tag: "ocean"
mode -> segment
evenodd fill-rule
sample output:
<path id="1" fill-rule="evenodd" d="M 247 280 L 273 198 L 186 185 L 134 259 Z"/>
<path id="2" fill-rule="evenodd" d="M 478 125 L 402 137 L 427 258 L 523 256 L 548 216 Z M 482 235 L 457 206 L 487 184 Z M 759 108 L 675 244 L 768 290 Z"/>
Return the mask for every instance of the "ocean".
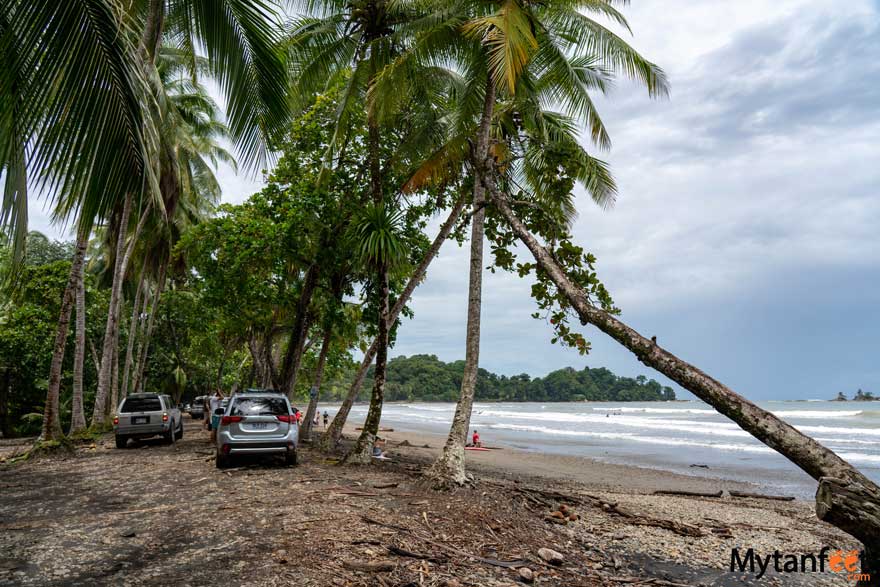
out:
<path id="1" fill-rule="evenodd" d="M 782 456 L 764 445 L 706 404 L 698 401 L 675 402 L 547 403 L 476 403 L 470 428 L 479 430 L 482 443 L 539 452 L 581 456 L 613 462 L 665 470 L 688 475 L 717 477 L 757 483 L 768 491 L 807 497 L 815 492 L 816 482 Z M 880 402 L 841 402 L 810 400 L 759 402 L 760 406 L 770 411 L 833 450 L 876 482 L 880 482 Z M 408 431 L 447 434 L 456 405 L 441 403 L 391 403 L 383 408 L 382 426 Z M 358 404 L 352 408 L 352 421 L 363 422 L 368 405 Z M 325 407 L 332 415 L 336 410 L 330 405 Z"/>

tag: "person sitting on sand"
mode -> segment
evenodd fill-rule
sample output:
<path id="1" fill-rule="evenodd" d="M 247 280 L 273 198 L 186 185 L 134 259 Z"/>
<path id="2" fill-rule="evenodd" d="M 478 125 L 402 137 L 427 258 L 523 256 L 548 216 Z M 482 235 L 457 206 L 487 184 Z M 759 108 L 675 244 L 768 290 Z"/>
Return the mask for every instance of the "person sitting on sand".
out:
<path id="1" fill-rule="evenodd" d="M 388 460 L 389 458 L 385 451 L 386 443 L 385 438 L 377 437 L 373 445 L 372 457 L 381 460 Z"/>
<path id="2" fill-rule="evenodd" d="M 474 429 L 472 437 L 472 446 L 477 447 L 477 448 L 481 447 L 480 437 L 478 431 Z"/>

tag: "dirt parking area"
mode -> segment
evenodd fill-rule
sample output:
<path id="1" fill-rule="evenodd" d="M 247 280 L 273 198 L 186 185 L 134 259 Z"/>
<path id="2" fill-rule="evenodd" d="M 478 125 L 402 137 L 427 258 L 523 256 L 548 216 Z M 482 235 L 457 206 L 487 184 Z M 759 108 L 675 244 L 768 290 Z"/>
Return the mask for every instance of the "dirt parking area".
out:
<path id="1" fill-rule="evenodd" d="M 187 421 L 184 438 L 172 447 L 149 441 L 116 450 L 111 435 L 92 445 L 80 445 L 72 455 L 36 458 L 0 468 L 0 585 L 93 586 L 307 585 L 360 586 L 488 586 L 521 584 L 519 567 L 533 570 L 535 584 L 576 586 L 633 585 L 752 585 L 752 578 L 729 573 L 718 553 L 730 553 L 730 547 L 769 533 L 742 521 L 754 517 L 775 528 L 771 537 L 782 542 L 841 540 L 841 535 L 809 518 L 808 504 L 746 504 L 741 517 L 725 507 L 680 497 L 652 501 L 646 496 L 587 495 L 584 487 L 482 475 L 475 487 L 443 494 L 421 487 L 418 474 L 425 462 L 416 452 L 398 451 L 394 462 L 365 467 L 342 467 L 320 453 L 302 449 L 298 467 L 284 467 L 279 461 L 252 461 L 227 471 L 216 470 L 209 438 L 197 422 Z M 701 531 L 699 536 L 648 526 L 606 510 L 595 499 L 619 502 L 650 517 L 686 520 Z M 546 520 L 548 512 L 565 500 L 580 519 L 563 526 Z M 766 579 L 766 584 L 813 585 L 836 579 L 785 575 Z M 540 548 L 550 548 L 564 555 L 562 565 L 549 564 L 537 555 Z M 695 516 L 703 507 L 711 509 L 715 517 Z M 712 528 L 725 526 L 724 536 Z"/>

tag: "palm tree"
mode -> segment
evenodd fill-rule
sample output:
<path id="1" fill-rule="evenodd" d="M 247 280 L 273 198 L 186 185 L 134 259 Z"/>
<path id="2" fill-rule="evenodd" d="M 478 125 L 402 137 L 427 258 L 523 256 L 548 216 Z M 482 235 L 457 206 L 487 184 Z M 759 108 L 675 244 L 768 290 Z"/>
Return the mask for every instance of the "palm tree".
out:
<path id="1" fill-rule="evenodd" d="M 381 202 L 366 206 L 361 216 L 353 225 L 353 237 L 356 254 L 363 264 L 375 270 L 378 282 L 372 284 L 373 288 L 379 291 L 380 308 L 378 314 L 378 324 L 376 366 L 374 373 L 374 382 L 369 410 L 363 426 L 363 430 L 355 446 L 346 457 L 346 462 L 371 463 L 372 450 L 381 417 L 386 379 L 387 351 L 389 343 L 390 320 L 389 295 L 389 274 L 404 264 L 407 257 L 400 233 L 403 227 L 403 214 L 399 211 L 388 208 Z"/>
<path id="2" fill-rule="evenodd" d="M 221 161 L 236 169 L 236 160 L 219 144 L 230 136 L 229 130 L 220 119 L 220 110 L 199 81 L 200 75 L 209 71 L 209 63 L 202 56 L 193 58 L 185 52 L 167 45 L 159 50 L 158 71 L 166 96 L 168 111 L 164 126 L 163 136 L 170 146 L 177 165 L 174 175 L 178 180 L 178 184 L 164 186 L 163 206 L 167 220 L 157 217 L 155 229 L 149 231 L 150 236 L 143 244 L 142 253 L 145 269 L 149 268 L 155 279 L 150 312 L 145 312 L 149 291 L 143 291 L 143 307 L 132 318 L 122 384 L 122 395 L 141 390 L 148 351 L 160 297 L 165 286 L 172 251 L 184 232 L 208 216 L 219 202 L 221 190 L 213 171 Z M 147 315 L 142 335 L 137 348 L 137 361 L 134 363 L 133 349 L 140 315 Z M 130 380 L 127 375 L 131 370 L 134 374 Z M 138 306 L 136 292 L 134 308 Z"/>
<path id="3" fill-rule="evenodd" d="M 115 217 L 119 235 L 124 234 L 136 194 L 148 202 L 159 202 L 161 170 L 160 132 L 162 108 L 155 86 L 155 54 L 162 38 L 169 38 L 195 56 L 195 47 L 204 47 L 211 70 L 227 100 L 229 127 L 239 149 L 254 169 L 265 159 L 265 144 L 287 124 L 286 73 L 278 46 L 280 22 L 272 0 L 154 0 L 121 5 L 113 0 L 73 0 L 66 2 L 0 2 L 0 45 L 5 66 L 0 74 L 0 92 L 5 98 L 0 106 L 0 168 L 6 175 L 0 224 L 21 236 L 26 226 L 28 177 L 32 175 L 49 198 L 61 223 L 77 217 L 78 229 L 88 230 L 94 221 Z M 70 305 L 62 305 L 58 339 L 69 322 Z M 118 294 L 108 317 L 111 334 L 115 336 Z M 46 405 L 57 405 L 54 380 L 51 376 Z M 115 276 L 124 275 L 123 253 L 118 250 Z M 102 370 L 100 384 L 106 391 L 109 367 Z M 63 355 L 63 343 L 54 351 Z M 69 297 L 76 280 L 71 280 Z"/>
<path id="4" fill-rule="evenodd" d="M 476 128 L 470 164 L 474 178 L 466 358 L 460 398 L 444 452 L 427 474 L 440 485 L 465 482 L 464 448 L 475 391 L 479 360 L 480 323 L 485 209 L 485 181 L 494 170 L 493 159 L 503 158 L 504 130 L 495 119 L 498 99 L 513 112 L 530 115 L 533 130 L 543 130 L 546 138 L 550 129 L 557 137 L 567 135 L 566 144 L 576 143 L 568 129 L 556 124 L 556 116 L 544 113 L 544 104 L 558 106 L 576 122 L 586 122 L 592 140 L 601 147 L 609 146 L 608 136 L 596 112 L 589 91 L 604 91 L 610 74 L 619 72 L 644 83 L 653 96 L 667 91 L 663 73 L 614 34 L 580 11 L 606 16 L 626 27 L 625 18 L 606 0 L 536 3 L 517 0 L 472 0 L 455 3 L 422 3 L 434 9 L 434 16 L 417 24 L 410 55 L 399 61 L 414 60 L 453 61 L 467 82 L 462 85 L 472 97 L 481 83 L 482 108 Z M 592 164 L 578 176 L 600 202 L 613 195 L 613 183 L 601 165 Z M 523 175 L 526 180 L 539 179 L 540 148 L 524 153 Z M 473 118 L 473 97 L 460 101 L 465 110 L 459 117 L 466 127 Z M 593 161 L 583 152 L 582 161 Z"/>

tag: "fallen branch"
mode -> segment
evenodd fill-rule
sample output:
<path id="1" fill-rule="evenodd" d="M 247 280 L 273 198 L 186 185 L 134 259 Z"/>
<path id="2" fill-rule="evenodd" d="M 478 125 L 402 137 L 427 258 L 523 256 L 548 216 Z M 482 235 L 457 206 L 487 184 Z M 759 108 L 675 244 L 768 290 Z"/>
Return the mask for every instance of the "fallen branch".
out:
<path id="1" fill-rule="evenodd" d="M 398 556 L 430 561 L 431 562 L 440 563 L 445 562 L 446 558 L 444 557 L 438 557 L 431 555 L 426 555 L 410 551 L 393 545 L 390 545 L 386 547 L 389 552 Z"/>
<path id="2" fill-rule="evenodd" d="M 715 492 L 705 492 L 681 490 L 657 490 L 652 493 L 656 495 L 673 495 L 680 496 L 699 497 L 720 498 L 723 494 L 722 490 Z"/>
<path id="3" fill-rule="evenodd" d="M 732 497 L 763 499 L 781 501 L 792 501 L 796 498 L 792 496 L 787 496 L 771 495 L 755 493 L 730 490 L 729 492 Z"/>

